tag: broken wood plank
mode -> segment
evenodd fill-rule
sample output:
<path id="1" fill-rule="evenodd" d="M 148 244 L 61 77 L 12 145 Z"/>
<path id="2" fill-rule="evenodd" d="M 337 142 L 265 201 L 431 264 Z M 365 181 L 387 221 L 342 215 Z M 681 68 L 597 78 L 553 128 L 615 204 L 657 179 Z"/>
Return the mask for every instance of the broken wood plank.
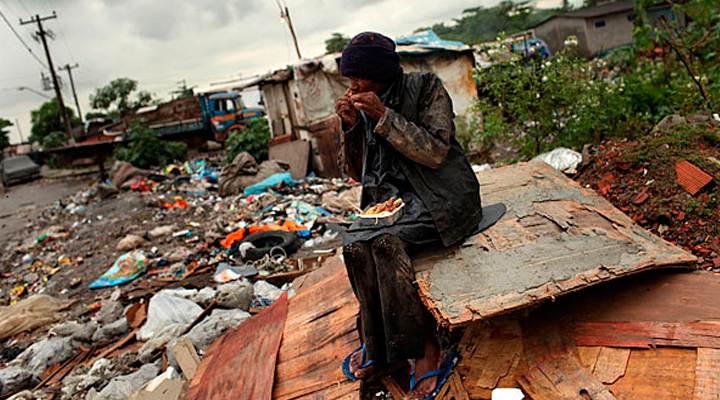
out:
<path id="1" fill-rule="evenodd" d="M 196 373 L 199 365 L 201 361 L 191 341 L 185 336 L 183 336 L 170 348 L 183 374 L 187 380 L 192 380 Z"/>
<path id="2" fill-rule="evenodd" d="M 606 385 L 618 398 L 627 399 L 654 399 L 658 400 L 691 399 L 693 394 L 697 353 L 695 349 L 661 347 L 657 349 L 632 349 L 625 374 L 614 383 Z"/>
<path id="3" fill-rule="evenodd" d="M 459 348 L 461 359 L 456 369 L 464 379 L 464 386 L 467 390 L 471 398 L 490 398 L 493 389 L 502 386 L 516 386 L 514 376 L 527 369 L 518 319 L 510 315 L 492 318 L 487 322 L 477 322 L 470 325 L 463 335 Z"/>
<path id="4" fill-rule="evenodd" d="M 108 355 L 121 348 L 130 342 L 135 339 L 136 335 L 140 328 L 135 328 L 126 336 L 122 339 L 118 341 L 113 345 L 103 351 L 91 360 L 85 363 L 85 365 L 91 366 L 97 361 L 108 356 Z"/>
<path id="5" fill-rule="evenodd" d="M 541 362 L 518 378 L 518 382 L 525 393 L 532 399 L 537 400 L 576 399 L 589 398 L 595 400 L 606 400 L 615 399 L 610 390 L 599 381 L 570 354 L 565 354 Z"/>
<path id="6" fill-rule="evenodd" d="M 360 382 L 349 382 L 342 372 L 341 367 L 343 359 L 360 345 L 356 324 L 359 308 L 348 279 L 344 264 L 339 259 L 332 263 L 330 258 L 324 266 L 306 276 L 299 278 L 303 283 L 297 285 L 299 290 L 290 302 L 288 309 L 288 317 L 283 333 L 282 343 L 278 354 L 273 395 L 273 399 L 294 399 L 307 398 L 312 399 L 359 398 Z"/>
<path id="7" fill-rule="evenodd" d="M 610 384 L 614 382 L 625 374 L 626 369 L 631 350 L 627 349 L 606 347 L 602 347 L 592 371 L 599 381 L 606 384 Z"/>
<path id="8" fill-rule="evenodd" d="M 448 378 L 436 397 L 436 399 L 441 400 L 470 400 L 468 393 L 463 385 L 462 381 L 459 375 L 456 371 L 453 371 Z"/>
<path id="9" fill-rule="evenodd" d="M 602 347 L 598 346 L 577 346 L 580 362 L 591 371 L 594 369 L 596 363 Z"/>
<path id="10" fill-rule="evenodd" d="M 720 399 L 720 349 L 697 348 L 697 361 L 695 371 L 695 379 L 693 396 L 693 400 L 713 400 Z"/>
<path id="11" fill-rule="evenodd" d="M 575 341 L 581 346 L 599 346 L 637 348 L 647 348 L 659 346 L 684 347 L 698 348 L 699 347 L 720 349 L 720 321 L 676 322 L 662 322 L 653 321 L 649 322 L 583 322 L 575 323 Z"/>
<path id="12" fill-rule="evenodd" d="M 406 393 L 401 386 L 395 380 L 392 376 L 388 375 L 383 375 L 380 379 L 382 383 L 385 387 L 387 391 L 391 394 L 393 399 L 405 399 Z"/>
<path id="13" fill-rule="evenodd" d="M 236 328 L 228 332 L 212 345 L 213 351 L 203 360 L 184 397 L 185 400 L 198 399 L 245 399 L 270 400 L 272 396 L 273 381 L 277 354 L 288 310 L 287 292 L 262 312 L 245 321 Z"/>
<path id="14" fill-rule="evenodd" d="M 453 328 L 491 316 L 504 313 L 626 275 L 661 267 L 685 265 L 695 262 L 696 257 L 646 231 L 592 190 L 586 189 L 543 162 L 530 162 L 478 173 L 485 203 L 504 202 L 509 210 L 497 224 L 459 246 L 444 251 L 444 255 L 416 259 L 417 277 L 421 298 L 442 326 Z"/>

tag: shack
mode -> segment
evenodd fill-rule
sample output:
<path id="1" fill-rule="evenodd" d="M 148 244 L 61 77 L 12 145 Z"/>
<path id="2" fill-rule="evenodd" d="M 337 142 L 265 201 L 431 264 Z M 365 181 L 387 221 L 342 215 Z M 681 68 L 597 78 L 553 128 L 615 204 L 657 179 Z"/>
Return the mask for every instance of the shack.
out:
<path id="1" fill-rule="evenodd" d="M 339 75 L 340 52 L 303 61 L 289 68 L 276 71 L 259 78 L 244 87 L 260 86 L 271 129 L 270 158 L 282 153 L 287 158 L 291 153 L 294 160 L 287 160 L 299 176 L 310 167 L 320 176 L 340 176 L 341 172 L 337 165 L 337 134 L 340 128 L 339 121 L 334 112 L 335 100 L 346 91 L 350 84 L 348 79 Z M 401 57 L 401 65 L 406 72 L 419 71 L 432 71 L 440 77 L 452 98 L 456 116 L 466 116 L 477 94 L 477 88 L 473 78 L 474 58 L 472 48 L 460 42 L 442 41 L 431 29 L 417 34 L 397 40 L 397 50 Z M 298 159 L 298 151 L 308 144 L 311 152 L 308 160 Z M 306 145 L 289 142 L 304 141 Z"/>

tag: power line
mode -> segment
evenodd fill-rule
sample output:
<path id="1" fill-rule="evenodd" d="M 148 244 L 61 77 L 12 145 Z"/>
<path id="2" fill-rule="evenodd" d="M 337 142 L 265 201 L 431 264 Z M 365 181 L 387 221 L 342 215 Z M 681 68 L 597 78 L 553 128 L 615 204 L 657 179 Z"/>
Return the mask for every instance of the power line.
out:
<path id="1" fill-rule="evenodd" d="M 46 65 L 34 54 L 32 50 L 25 42 L 10 23 L 2 12 L 3 11 L 0 11 L 0 15 L 7 25 L 11 30 L 17 38 L 33 57 L 43 68 L 48 69 L 47 65 Z"/>

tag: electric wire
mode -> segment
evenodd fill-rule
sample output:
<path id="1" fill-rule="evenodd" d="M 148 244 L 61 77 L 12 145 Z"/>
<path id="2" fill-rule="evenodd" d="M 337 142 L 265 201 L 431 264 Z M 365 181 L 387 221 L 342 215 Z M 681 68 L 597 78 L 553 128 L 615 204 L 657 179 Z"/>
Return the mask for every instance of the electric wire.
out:
<path id="1" fill-rule="evenodd" d="M 2 12 L 3 11 L 0 11 L 0 15 L 7 25 L 11 30 L 17 38 L 39 64 L 46 69 L 48 69 L 48 68 L 37 56 L 17 32 Z"/>

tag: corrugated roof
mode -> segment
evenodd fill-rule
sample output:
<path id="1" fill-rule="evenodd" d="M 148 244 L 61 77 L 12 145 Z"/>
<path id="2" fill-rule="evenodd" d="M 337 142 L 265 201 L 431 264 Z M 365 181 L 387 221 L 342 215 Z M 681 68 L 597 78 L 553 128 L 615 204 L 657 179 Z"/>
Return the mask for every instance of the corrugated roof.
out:
<path id="1" fill-rule="evenodd" d="M 616 2 L 612 3 L 608 3 L 599 5 L 557 15 L 557 17 L 574 18 L 590 18 L 632 10 L 635 7 L 633 2 Z"/>

